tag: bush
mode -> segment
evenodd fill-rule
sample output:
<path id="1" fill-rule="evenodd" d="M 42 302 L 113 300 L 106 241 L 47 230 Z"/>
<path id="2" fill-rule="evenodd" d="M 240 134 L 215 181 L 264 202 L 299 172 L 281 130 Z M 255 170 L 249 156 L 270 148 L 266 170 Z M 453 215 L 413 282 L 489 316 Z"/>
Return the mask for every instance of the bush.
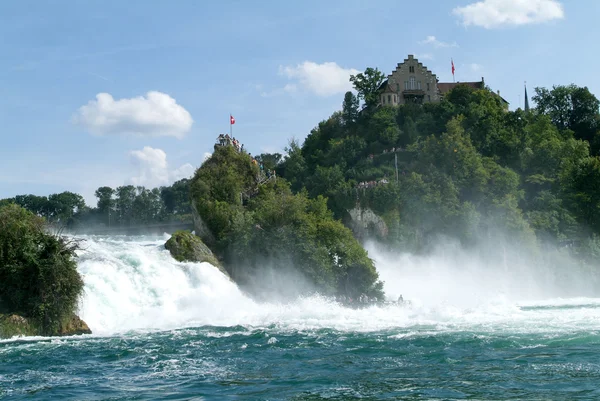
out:
<path id="1" fill-rule="evenodd" d="M 65 321 L 69 319 L 75 311 L 79 297 L 83 289 L 83 281 L 76 269 L 75 254 L 77 243 L 68 241 L 61 237 L 48 234 L 45 220 L 14 204 L 0 207 L 0 300 L 4 309 L 32 318 L 44 334 L 52 334 L 58 332 Z"/>

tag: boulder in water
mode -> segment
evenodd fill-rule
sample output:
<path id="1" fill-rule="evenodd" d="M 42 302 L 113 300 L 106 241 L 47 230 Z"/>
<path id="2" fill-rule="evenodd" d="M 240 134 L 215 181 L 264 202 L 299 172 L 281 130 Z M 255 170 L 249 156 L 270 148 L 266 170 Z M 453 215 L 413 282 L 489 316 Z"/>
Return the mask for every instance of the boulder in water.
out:
<path id="1" fill-rule="evenodd" d="M 62 326 L 58 335 L 65 336 L 87 334 L 92 334 L 91 330 L 85 322 L 76 315 L 72 315 L 70 319 Z"/>
<path id="2" fill-rule="evenodd" d="M 6 339 L 15 336 L 27 336 L 46 335 L 49 333 L 44 333 L 36 323 L 32 320 L 17 314 L 0 314 L 0 339 Z M 62 324 L 58 332 L 52 333 L 50 335 L 66 336 L 86 334 L 91 334 L 91 331 L 87 324 L 77 316 L 73 314 L 67 321 Z"/>
<path id="3" fill-rule="evenodd" d="M 220 263 L 208 246 L 197 236 L 187 231 L 177 231 L 172 236 L 165 244 L 165 248 L 170 251 L 171 255 L 178 261 L 183 262 L 197 262 L 199 263 L 206 262 L 218 268 L 226 274 Z"/>

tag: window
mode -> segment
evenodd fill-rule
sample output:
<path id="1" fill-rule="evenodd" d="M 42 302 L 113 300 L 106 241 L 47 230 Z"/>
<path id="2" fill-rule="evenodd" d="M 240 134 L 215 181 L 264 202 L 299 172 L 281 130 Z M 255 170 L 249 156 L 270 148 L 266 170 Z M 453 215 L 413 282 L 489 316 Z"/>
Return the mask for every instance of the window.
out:
<path id="1" fill-rule="evenodd" d="M 409 66 L 409 73 L 414 73 L 415 71 L 415 70 L 414 66 Z"/>
<path id="2" fill-rule="evenodd" d="M 430 91 L 430 83 L 427 83 L 427 91 Z"/>
<path id="3" fill-rule="evenodd" d="M 417 81 L 417 89 L 419 89 L 420 91 L 421 87 L 421 81 Z"/>
<path id="4" fill-rule="evenodd" d="M 389 95 L 387 96 L 388 100 L 387 98 L 389 104 L 390 102 L 391 104 L 391 95 Z"/>
<path id="5" fill-rule="evenodd" d="M 430 103 L 431 99 L 430 95 L 428 95 L 428 96 L 428 100 Z"/>
<path id="6" fill-rule="evenodd" d="M 400 86 L 397 82 L 396 84 L 396 91 L 399 92 L 400 90 Z"/>
<path id="7" fill-rule="evenodd" d="M 396 95 L 393 95 L 393 101 L 395 104 L 397 100 L 396 99 Z"/>
<path id="8" fill-rule="evenodd" d="M 410 82 L 409 89 L 414 90 L 416 87 L 416 80 L 414 76 L 409 78 Z"/>
<path id="9" fill-rule="evenodd" d="M 404 82 L 405 90 L 407 90 L 409 89 L 409 81 L 406 81 Z"/>

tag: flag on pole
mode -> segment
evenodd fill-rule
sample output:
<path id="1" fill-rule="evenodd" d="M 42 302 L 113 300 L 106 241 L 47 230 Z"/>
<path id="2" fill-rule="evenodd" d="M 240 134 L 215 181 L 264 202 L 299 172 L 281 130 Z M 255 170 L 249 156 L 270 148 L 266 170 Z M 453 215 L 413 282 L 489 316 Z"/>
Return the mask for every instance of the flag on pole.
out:
<path id="1" fill-rule="evenodd" d="M 453 77 L 454 77 L 455 72 L 455 68 L 452 57 L 451 59 L 451 69 Z"/>
<path id="2" fill-rule="evenodd" d="M 236 124 L 235 123 L 235 119 L 231 114 L 230 116 L 230 125 Z"/>

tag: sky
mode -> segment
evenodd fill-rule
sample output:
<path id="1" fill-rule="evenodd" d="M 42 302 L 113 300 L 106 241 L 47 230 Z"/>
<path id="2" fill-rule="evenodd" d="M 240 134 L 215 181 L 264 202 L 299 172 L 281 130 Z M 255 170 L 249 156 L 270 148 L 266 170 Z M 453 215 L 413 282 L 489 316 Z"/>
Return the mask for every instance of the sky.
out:
<path id="1" fill-rule="evenodd" d="M 596 0 L 422 0 L 418 1 L 378 0 L 287 0 L 223 0 L 216 2 L 189 0 L 2 0 L 0 8 L 0 199 L 21 194 L 47 195 L 69 190 L 83 195 L 89 205 L 95 205 L 94 190 L 100 186 L 141 185 L 148 187 L 168 185 L 180 178 L 190 177 L 212 151 L 217 135 L 230 131 L 229 114 L 234 116 L 233 134 L 253 154 L 283 151 L 292 138 L 302 142 L 314 127 L 340 108 L 345 92 L 352 89 L 348 76 L 375 66 L 387 75 L 411 53 L 445 82 L 452 82 L 451 58 L 456 66 L 456 81 L 482 80 L 509 101 L 513 110 L 523 105 L 525 80 L 531 97 L 535 88 L 574 83 L 600 96 L 600 80 L 597 75 L 600 2 Z"/>

